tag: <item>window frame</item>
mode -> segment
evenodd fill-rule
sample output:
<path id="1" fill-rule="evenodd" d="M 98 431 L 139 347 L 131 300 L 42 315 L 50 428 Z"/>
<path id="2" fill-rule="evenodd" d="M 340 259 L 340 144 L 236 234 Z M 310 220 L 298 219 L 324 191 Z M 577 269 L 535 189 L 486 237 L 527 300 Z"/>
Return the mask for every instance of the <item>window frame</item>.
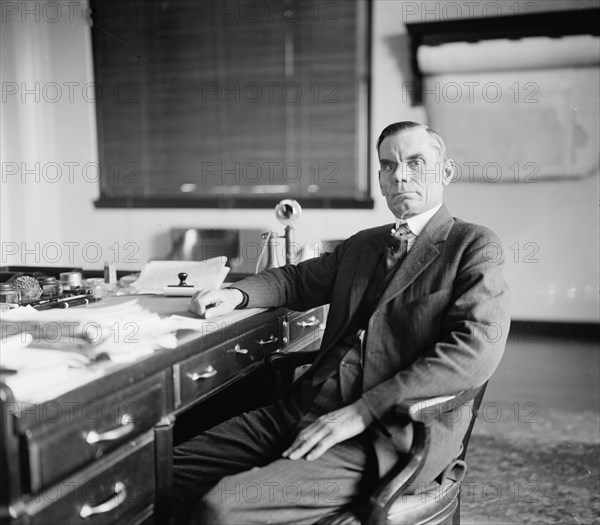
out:
<path id="1" fill-rule="evenodd" d="M 127 195 L 110 195 L 110 183 L 105 182 L 111 172 L 105 149 L 104 135 L 108 132 L 103 125 L 103 97 L 97 97 L 96 104 L 99 165 L 100 177 L 100 196 L 94 203 L 95 208 L 183 208 L 226 209 L 230 208 L 249 209 L 272 208 L 275 202 L 284 198 L 292 198 L 298 200 L 306 208 L 335 209 L 373 209 L 374 205 L 372 194 L 370 171 L 371 154 L 370 135 L 370 87 L 371 17 L 372 8 L 371 0 L 355 0 L 358 6 L 355 19 L 357 47 L 354 75 L 357 80 L 357 90 L 355 102 L 357 126 L 355 132 L 355 139 L 358 146 L 358 151 L 355 169 L 357 173 L 353 183 L 354 195 L 337 197 L 330 195 L 308 194 L 296 195 L 295 193 L 271 192 L 249 195 L 228 192 L 187 195 L 168 195 L 162 196 L 137 194 Z M 97 43 L 93 38 L 93 52 L 95 57 L 98 52 Z M 94 59 L 95 74 L 99 75 L 99 66 Z M 141 100 L 141 111 L 148 102 Z M 141 129 L 140 133 L 150 133 Z M 140 91 L 145 87 L 141 84 Z M 153 180 L 149 174 L 148 180 Z M 147 76 L 142 73 L 139 77 Z M 145 159 L 142 164 L 148 163 Z"/>

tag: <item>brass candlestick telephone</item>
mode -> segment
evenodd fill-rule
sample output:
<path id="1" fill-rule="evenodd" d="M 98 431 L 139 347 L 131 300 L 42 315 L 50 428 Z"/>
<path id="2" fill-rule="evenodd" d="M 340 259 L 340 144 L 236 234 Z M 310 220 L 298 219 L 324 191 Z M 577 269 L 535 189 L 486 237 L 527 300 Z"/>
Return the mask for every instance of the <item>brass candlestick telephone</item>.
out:
<path id="1" fill-rule="evenodd" d="M 277 204 L 275 208 L 275 216 L 278 221 L 285 226 L 285 231 L 284 235 L 280 235 L 276 232 L 272 231 L 263 233 L 262 237 L 265 241 L 261 254 L 257 263 L 257 273 L 263 254 L 268 248 L 265 269 L 274 268 L 281 266 L 279 259 L 277 250 L 278 244 L 277 240 L 281 238 L 285 238 L 285 264 L 290 264 L 295 256 L 294 251 L 294 227 L 291 225 L 296 222 L 300 217 L 302 213 L 302 209 L 300 205 L 296 200 L 290 199 L 284 199 Z"/>

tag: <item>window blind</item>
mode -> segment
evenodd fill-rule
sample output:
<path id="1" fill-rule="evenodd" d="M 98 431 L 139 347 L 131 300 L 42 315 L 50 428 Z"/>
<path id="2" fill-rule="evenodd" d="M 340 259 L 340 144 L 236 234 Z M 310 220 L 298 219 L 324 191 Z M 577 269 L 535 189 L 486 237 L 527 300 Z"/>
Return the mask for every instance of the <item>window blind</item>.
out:
<path id="1" fill-rule="evenodd" d="M 355 2 L 275 1 L 128 1 L 104 0 L 93 2 L 93 42 L 101 168 L 101 196 L 97 206 L 203 206 L 208 207 L 271 206 L 282 196 L 299 199 L 304 206 L 367 207 L 372 205 L 368 186 L 367 87 L 368 2 L 360 0 Z"/>

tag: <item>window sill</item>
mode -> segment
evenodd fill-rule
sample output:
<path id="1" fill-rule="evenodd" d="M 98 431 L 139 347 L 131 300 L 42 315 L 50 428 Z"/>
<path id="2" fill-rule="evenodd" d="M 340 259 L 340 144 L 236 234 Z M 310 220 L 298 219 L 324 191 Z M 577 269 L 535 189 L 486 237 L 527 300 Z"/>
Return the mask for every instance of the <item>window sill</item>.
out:
<path id="1" fill-rule="evenodd" d="M 95 208 L 179 208 L 248 209 L 272 209 L 283 196 L 270 196 L 245 198 L 241 196 L 229 197 L 220 197 L 212 196 L 204 198 L 187 198 L 183 199 L 174 197 L 110 197 L 102 196 L 94 202 Z M 312 196 L 308 198 L 296 197 L 287 194 L 284 198 L 294 198 L 299 201 L 302 207 L 308 209 L 373 209 L 374 205 L 373 198 L 366 196 L 360 199 L 348 197 L 334 198 L 321 198 Z"/>

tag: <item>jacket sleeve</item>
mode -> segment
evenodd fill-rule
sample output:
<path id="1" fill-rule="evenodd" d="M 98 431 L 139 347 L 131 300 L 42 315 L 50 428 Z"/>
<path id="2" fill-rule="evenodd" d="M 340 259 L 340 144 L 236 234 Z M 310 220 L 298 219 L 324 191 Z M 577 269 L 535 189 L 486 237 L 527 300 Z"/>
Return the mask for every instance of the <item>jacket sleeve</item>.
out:
<path id="1" fill-rule="evenodd" d="M 377 419 L 385 426 L 393 424 L 395 419 L 393 407 L 402 401 L 450 394 L 480 386 L 488 380 L 497 366 L 503 353 L 510 325 L 508 288 L 502 276 L 503 255 L 489 250 L 489 246 L 501 246 L 498 238 L 488 230 L 484 229 L 484 234 L 476 236 L 463 252 L 453 284 L 450 302 L 442 321 L 441 335 L 436 343 L 407 367 L 386 380 L 363 393 L 362 398 Z"/>
<path id="2" fill-rule="evenodd" d="M 288 265 L 278 268 L 263 271 L 256 275 L 243 279 L 232 286 L 248 294 L 248 302 L 247 307 L 275 307 L 284 306 L 294 310 L 303 311 L 321 305 L 329 303 L 340 261 L 345 251 L 345 242 L 341 244 L 331 253 L 326 253 L 319 257 L 294 265 Z"/>

